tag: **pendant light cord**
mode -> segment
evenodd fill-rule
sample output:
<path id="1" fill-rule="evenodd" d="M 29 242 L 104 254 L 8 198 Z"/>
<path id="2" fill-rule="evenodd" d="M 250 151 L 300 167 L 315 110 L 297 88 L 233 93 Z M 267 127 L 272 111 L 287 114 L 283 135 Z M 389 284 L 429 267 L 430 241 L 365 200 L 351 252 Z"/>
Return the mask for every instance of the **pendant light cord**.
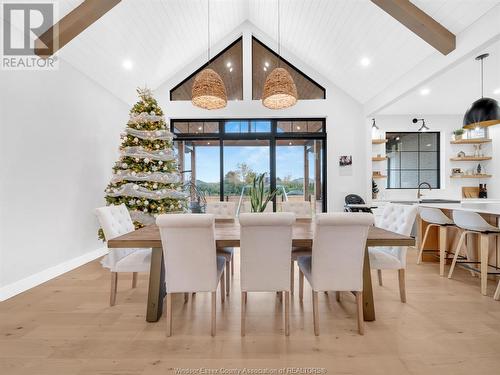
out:
<path id="1" fill-rule="evenodd" d="M 280 0 L 277 0 L 278 10 L 278 67 L 280 67 L 281 57 L 281 41 L 280 22 Z"/>
<path id="2" fill-rule="evenodd" d="M 484 58 L 482 58 L 481 61 L 481 98 L 485 97 L 484 96 L 484 86 L 483 69 L 484 69 L 483 66 Z"/>
<path id="3" fill-rule="evenodd" d="M 208 47 L 208 63 L 210 63 L 210 0 L 207 0 L 207 9 L 208 7 L 207 16 L 207 25 L 208 33 L 207 31 Z"/>

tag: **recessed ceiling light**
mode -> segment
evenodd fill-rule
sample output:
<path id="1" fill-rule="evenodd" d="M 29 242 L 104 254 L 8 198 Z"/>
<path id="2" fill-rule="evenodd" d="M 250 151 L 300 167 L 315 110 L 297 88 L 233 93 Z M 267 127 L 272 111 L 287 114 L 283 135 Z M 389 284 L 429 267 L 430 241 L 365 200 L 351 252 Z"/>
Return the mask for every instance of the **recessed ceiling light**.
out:
<path id="1" fill-rule="evenodd" d="M 289 142 L 290 147 L 292 144 L 292 142 Z"/>
<path id="2" fill-rule="evenodd" d="M 200 132 L 202 130 L 202 126 L 199 126 L 198 129 Z"/>
<path id="3" fill-rule="evenodd" d="M 122 67 L 126 70 L 131 70 L 133 69 L 133 65 L 134 65 L 132 61 L 129 59 L 124 59 L 122 63 Z"/>
<path id="4" fill-rule="evenodd" d="M 266 71 L 267 71 L 267 67 L 264 67 L 263 70 Z"/>
<path id="5" fill-rule="evenodd" d="M 229 62 L 225 65 L 229 68 L 230 68 L 232 64 L 230 63 L 232 62 Z"/>
<path id="6" fill-rule="evenodd" d="M 361 66 L 366 67 L 367 67 L 371 64 L 371 60 L 369 58 L 365 57 L 363 57 L 360 61 Z"/>
<path id="7" fill-rule="evenodd" d="M 207 142 L 207 145 L 210 145 L 210 142 Z"/>
<path id="8" fill-rule="evenodd" d="M 233 70 L 232 66 L 229 70 L 229 72 L 232 72 Z"/>
<path id="9" fill-rule="evenodd" d="M 264 63 L 265 67 L 269 67 L 269 62 L 265 61 L 267 62 Z"/>
<path id="10" fill-rule="evenodd" d="M 498 95 L 500 95 L 500 87 L 496 89 L 493 91 L 493 94 Z"/>
<path id="11" fill-rule="evenodd" d="M 429 92 L 432 91 L 428 88 L 423 88 L 421 89 L 420 90 L 420 95 L 425 96 L 431 93 Z"/>

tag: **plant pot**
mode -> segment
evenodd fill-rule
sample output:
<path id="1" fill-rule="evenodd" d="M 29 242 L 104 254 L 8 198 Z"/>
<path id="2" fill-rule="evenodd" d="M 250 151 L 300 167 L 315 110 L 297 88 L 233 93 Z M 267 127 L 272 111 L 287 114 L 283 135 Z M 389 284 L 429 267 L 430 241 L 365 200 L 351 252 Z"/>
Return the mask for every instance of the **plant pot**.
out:
<path id="1" fill-rule="evenodd" d="M 455 134 L 454 136 L 455 140 L 462 140 L 463 138 L 463 134 L 457 135 L 459 134 Z"/>

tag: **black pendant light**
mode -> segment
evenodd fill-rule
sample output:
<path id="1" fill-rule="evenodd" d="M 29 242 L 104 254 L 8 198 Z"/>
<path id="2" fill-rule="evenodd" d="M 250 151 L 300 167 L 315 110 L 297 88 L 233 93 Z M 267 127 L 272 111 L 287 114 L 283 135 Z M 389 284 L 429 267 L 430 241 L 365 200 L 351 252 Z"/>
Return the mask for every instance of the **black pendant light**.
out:
<path id="1" fill-rule="evenodd" d="M 376 122 L 375 118 L 372 118 L 372 130 L 375 129 L 375 130 L 379 130 L 379 128 L 376 124 Z"/>
<path id="2" fill-rule="evenodd" d="M 476 100 L 467 111 L 464 116 L 463 123 L 463 129 L 472 129 L 491 126 L 493 125 L 500 124 L 500 107 L 498 103 L 495 99 L 483 97 L 483 90 L 484 85 L 483 76 L 483 60 L 490 55 L 487 53 L 476 57 L 481 63 L 481 99 Z"/>
<path id="3" fill-rule="evenodd" d="M 415 118 L 411 121 L 415 124 L 421 121 L 422 123 L 421 127 L 417 130 L 420 132 L 425 132 L 431 129 L 426 125 L 424 118 L 419 119 Z"/>

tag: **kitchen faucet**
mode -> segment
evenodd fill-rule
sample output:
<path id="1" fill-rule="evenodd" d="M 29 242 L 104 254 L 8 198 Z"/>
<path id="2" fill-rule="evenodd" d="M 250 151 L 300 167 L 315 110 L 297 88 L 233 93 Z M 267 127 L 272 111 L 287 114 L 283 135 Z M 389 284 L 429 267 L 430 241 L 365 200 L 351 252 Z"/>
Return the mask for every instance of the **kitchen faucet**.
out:
<path id="1" fill-rule="evenodd" d="M 418 186 L 417 199 L 420 199 L 423 195 L 420 191 L 422 186 L 425 185 L 427 185 L 428 188 L 431 192 L 432 189 L 429 183 L 427 182 L 421 182 Z"/>

